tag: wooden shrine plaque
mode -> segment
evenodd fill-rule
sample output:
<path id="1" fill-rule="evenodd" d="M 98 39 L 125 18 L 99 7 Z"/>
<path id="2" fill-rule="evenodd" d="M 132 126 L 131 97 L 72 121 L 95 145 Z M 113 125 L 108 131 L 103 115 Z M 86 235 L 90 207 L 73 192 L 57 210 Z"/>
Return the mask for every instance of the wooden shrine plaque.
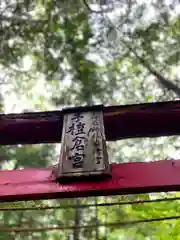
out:
<path id="1" fill-rule="evenodd" d="M 68 177 L 92 176 L 97 175 L 101 176 L 104 175 L 110 175 L 110 166 L 108 160 L 103 120 L 103 113 L 102 108 L 94 107 L 85 107 L 79 108 L 73 111 L 73 109 L 70 111 L 64 112 L 63 127 L 62 137 L 61 144 L 61 149 L 60 160 L 57 171 L 57 178 Z"/>

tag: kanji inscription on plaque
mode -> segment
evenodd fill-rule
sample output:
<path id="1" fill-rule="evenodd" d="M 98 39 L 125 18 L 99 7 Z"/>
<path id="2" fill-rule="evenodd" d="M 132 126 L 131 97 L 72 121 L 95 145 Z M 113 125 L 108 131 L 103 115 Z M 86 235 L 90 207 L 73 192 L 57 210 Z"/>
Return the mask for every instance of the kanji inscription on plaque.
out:
<path id="1" fill-rule="evenodd" d="M 61 147 L 60 161 L 58 167 L 58 177 L 68 176 L 86 176 L 95 175 L 110 174 L 110 165 L 109 165 L 107 152 L 103 121 L 103 114 L 102 110 L 97 110 L 96 108 L 93 112 L 93 108 L 88 111 L 89 108 L 81 108 L 80 110 L 64 113 Z"/>

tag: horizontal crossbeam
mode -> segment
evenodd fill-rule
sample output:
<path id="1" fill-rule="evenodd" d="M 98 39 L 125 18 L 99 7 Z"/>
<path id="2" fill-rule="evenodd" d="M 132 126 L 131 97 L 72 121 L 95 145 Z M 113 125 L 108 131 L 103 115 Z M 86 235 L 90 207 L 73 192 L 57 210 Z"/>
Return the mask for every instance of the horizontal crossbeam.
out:
<path id="1" fill-rule="evenodd" d="M 6 171 L 0 171 L 0 201 L 19 201 L 43 199 L 66 198 L 96 196 L 101 196 L 121 194 L 130 194 L 141 193 L 166 191 L 176 191 L 180 190 L 180 160 L 164 160 L 145 163 L 135 163 L 113 164 L 112 167 L 112 178 L 100 181 L 90 182 L 85 181 L 81 182 L 66 183 L 60 184 L 56 182 L 55 178 L 50 169 L 30 169 Z"/>
<path id="2" fill-rule="evenodd" d="M 104 122 L 106 137 L 107 141 L 113 141 L 126 138 L 143 137 L 153 137 L 175 135 L 180 135 L 180 101 L 175 101 L 173 102 L 152 103 L 120 106 L 104 107 Z M 50 143 L 60 142 L 61 138 L 63 119 L 62 111 L 52 111 L 48 112 L 40 112 L 17 114 L 0 115 L 0 145 L 21 144 Z"/>

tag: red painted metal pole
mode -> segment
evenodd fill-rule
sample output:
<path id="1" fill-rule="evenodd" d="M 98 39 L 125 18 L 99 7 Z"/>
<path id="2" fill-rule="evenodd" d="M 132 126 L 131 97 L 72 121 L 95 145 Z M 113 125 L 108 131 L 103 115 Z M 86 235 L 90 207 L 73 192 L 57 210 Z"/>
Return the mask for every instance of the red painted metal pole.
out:
<path id="1" fill-rule="evenodd" d="M 95 182 L 77 182 L 60 184 L 56 182 L 51 170 L 49 169 L 30 169 L 6 171 L 0 171 L 0 201 L 14 201 L 42 199 L 77 197 L 100 196 L 122 194 L 147 193 L 147 192 L 174 191 L 180 190 L 180 160 L 173 161 L 163 160 L 162 161 L 158 161 L 146 163 L 136 163 L 114 164 L 112 166 L 112 178 L 106 180 Z"/>
<path id="2" fill-rule="evenodd" d="M 174 102 L 153 103 L 122 106 L 104 107 L 104 122 L 107 142 L 125 138 L 144 137 L 153 137 L 175 135 L 180 135 L 180 101 L 176 101 Z M 62 123 L 62 111 L 53 111 L 51 112 L 43 112 L 16 114 L 0 115 L 0 145 L 19 144 L 51 143 L 59 142 L 61 141 Z"/>

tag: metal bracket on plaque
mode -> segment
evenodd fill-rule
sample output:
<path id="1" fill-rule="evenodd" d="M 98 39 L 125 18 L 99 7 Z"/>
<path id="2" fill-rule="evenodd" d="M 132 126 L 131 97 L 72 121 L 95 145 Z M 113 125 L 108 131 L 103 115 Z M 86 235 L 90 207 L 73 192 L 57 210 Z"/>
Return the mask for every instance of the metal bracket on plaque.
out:
<path id="1" fill-rule="evenodd" d="M 60 159 L 59 163 L 57 167 L 56 174 L 57 179 L 66 178 L 76 177 L 107 176 L 111 176 L 111 168 L 108 160 L 108 156 L 107 152 L 105 135 L 103 117 L 103 106 L 102 105 L 98 106 L 86 107 L 71 108 L 63 110 L 63 129 L 62 134 Z"/>

